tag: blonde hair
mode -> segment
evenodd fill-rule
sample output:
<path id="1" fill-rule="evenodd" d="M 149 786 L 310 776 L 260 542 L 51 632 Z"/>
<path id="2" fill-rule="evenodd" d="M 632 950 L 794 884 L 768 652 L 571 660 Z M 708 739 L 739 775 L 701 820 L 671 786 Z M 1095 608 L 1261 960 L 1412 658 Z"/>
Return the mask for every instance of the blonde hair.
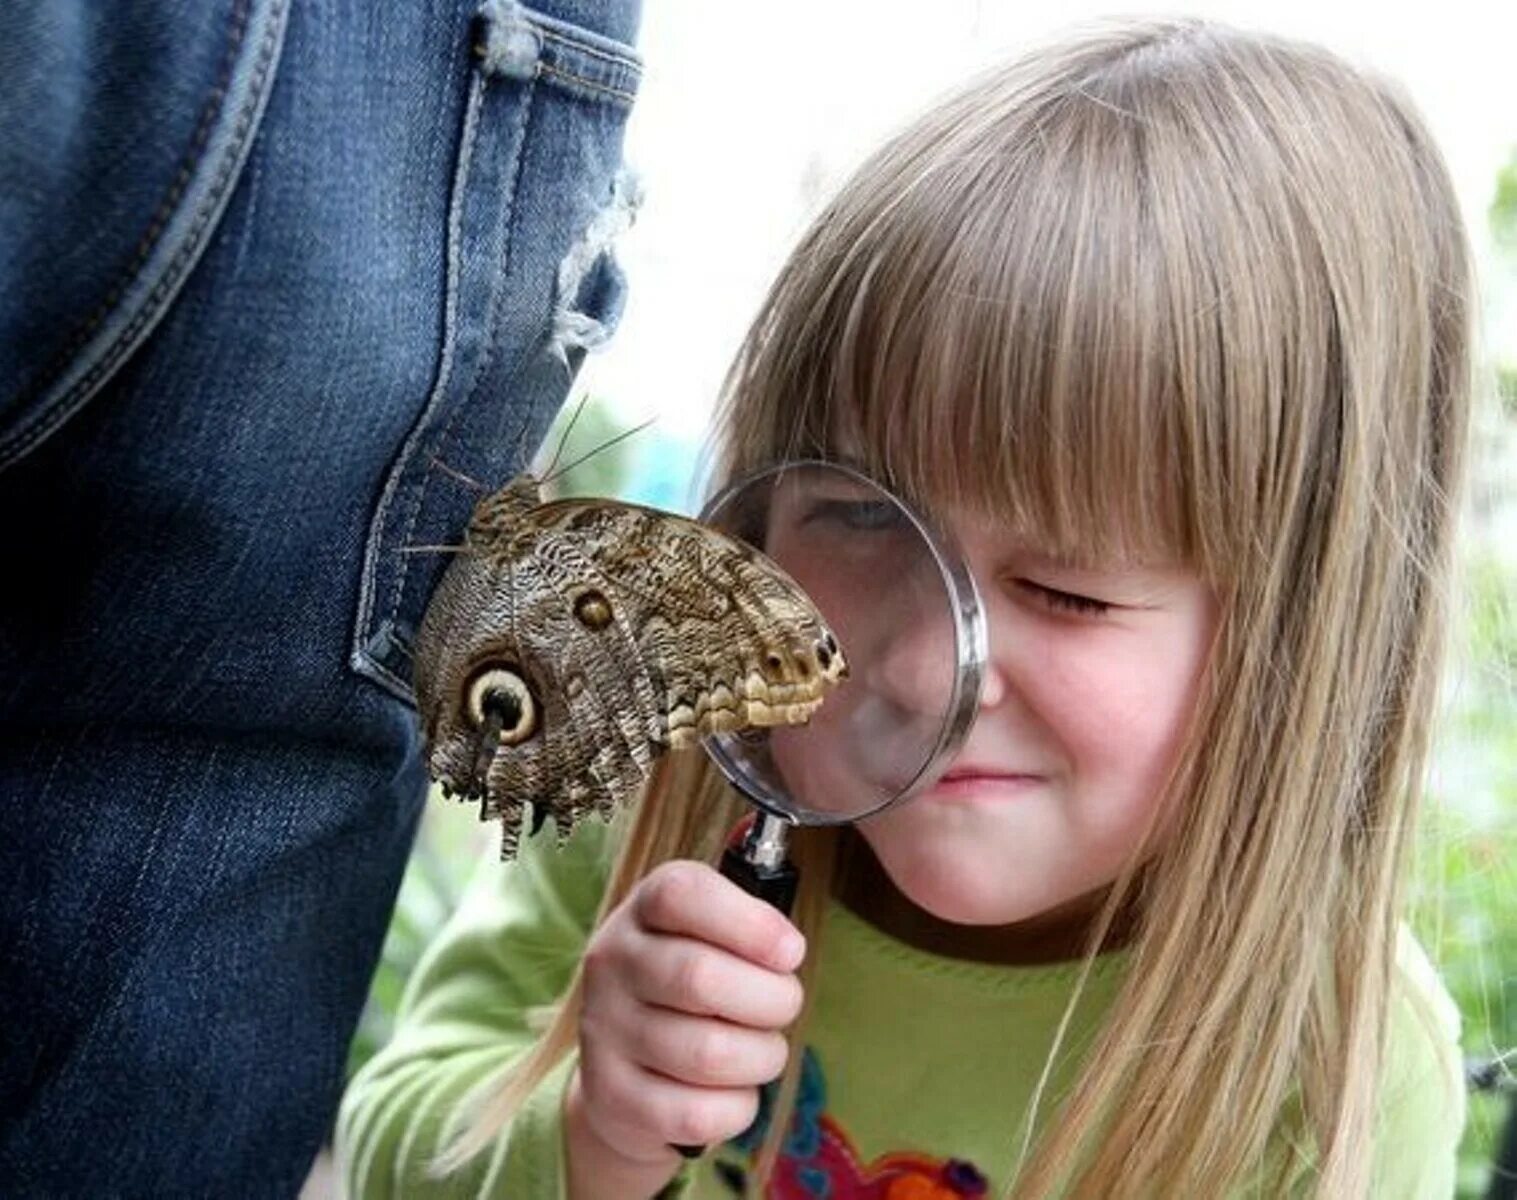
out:
<path id="1" fill-rule="evenodd" d="M 1318 48 L 1190 20 L 1106 25 L 987 74 L 924 115 L 867 161 L 810 228 L 776 281 L 728 377 L 721 477 L 794 453 L 829 454 L 844 437 L 870 470 L 922 504 L 972 507 L 1084 557 L 1160 554 L 1191 564 L 1220 594 L 1222 617 L 1189 737 L 1171 778 L 1165 835 L 1137 848 L 1091 936 L 1087 963 L 1122 903 L 1140 910 L 1127 978 L 1079 1077 L 1010 1187 L 1016 1196 L 1220 1195 L 1255 1172 L 1291 1111 L 1314 1148 L 1319 1196 L 1365 1195 L 1393 949 L 1439 668 L 1454 519 L 1468 421 L 1471 285 L 1464 234 L 1447 172 L 1422 122 L 1399 90 Z M 622 846 L 603 914 L 660 860 L 710 855 L 737 809 L 701 756 L 682 755 L 657 772 Z M 484 1146 L 528 1092 L 575 1044 L 577 981 L 533 1052 L 494 1093 L 458 1151 Z M 798 922 L 813 940 L 834 879 L 835 835 L 807 830 L 795 839 L 804 879 Z M 796 1073 L 793 1055 L 759 1166 L 764 1175 L 788 1126 Z"/>

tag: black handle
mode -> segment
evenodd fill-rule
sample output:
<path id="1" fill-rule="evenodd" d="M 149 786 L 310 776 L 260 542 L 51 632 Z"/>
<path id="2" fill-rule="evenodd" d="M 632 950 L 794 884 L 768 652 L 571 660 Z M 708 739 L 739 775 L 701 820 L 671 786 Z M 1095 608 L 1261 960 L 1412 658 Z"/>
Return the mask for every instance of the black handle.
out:
<path id="1" fill-rule="evenodd" d="M 766 902 L 788 917 L 792 911 L 800 874 L 787 858 L 774 867 L 761 866 L 749 861 L 741 847 L 733 846 L 724 851 L 720 866 L 720 874 L 734 882 L 746 892 Z"/>
<path id="2" fill-rule="evenodd" d="M 719 873 L 734 882 L 746 892 L 766 902 L 788 917 L 792 910 L 798 885 L 799 873 L 787 858 L 774 867 L 761 866 L 750 861 L 740 846 L 731 846 L 723 853 Z M 698 1158 L 706 1151 L 704 1146 L 675 1144 L 674 1148 L 686 1159 Z"/>

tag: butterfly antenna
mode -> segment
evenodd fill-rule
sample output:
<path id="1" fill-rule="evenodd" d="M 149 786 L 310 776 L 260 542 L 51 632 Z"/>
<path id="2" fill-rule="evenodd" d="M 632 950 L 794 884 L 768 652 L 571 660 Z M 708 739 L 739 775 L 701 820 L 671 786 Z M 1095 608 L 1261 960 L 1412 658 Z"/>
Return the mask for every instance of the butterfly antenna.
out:
<path id="1" fill-rule="evenodd" d="M 553 457 L 544 471 L 544 478 L 551 478 L 553 470 L 557 463 L 566 445 L 570 435 L 589 399 L 589 394 L 587 391 L 581 398 L 561 436 Z"/>
<path id="2" fill-rule="evenodd" d="M 467 551 L 468 547 L 464 545 L 413 545 L 401 547 L 398 552 L 405 554 L 461 553 Z"/>
<path id="3" fill-rule="evenodd" d="M 452 478 L 482 493 L 488 492 L 490 489 L 485 485 L 460 471 L 445 464 L 440 458 L 433 456 L 430 461 L 431 466 L 441 471 Z"/>
<path id="4" fill-rule="evenodd" d="M 595 455 L 636 434 L 656 423 L 658 417 L 654 417 L 608 440 L 552 474 L 546 476 L 538 482 L 545 485 L 560 477 Z"/>
<path id="5" fill-rule="evenodd" d="M 526 465 L 526 458 L 523 454 L 523 447 L 527 437 L 531 422 L 530 406 L 526 406 L 516 434 L 512 440 L 510 461 Z"/>

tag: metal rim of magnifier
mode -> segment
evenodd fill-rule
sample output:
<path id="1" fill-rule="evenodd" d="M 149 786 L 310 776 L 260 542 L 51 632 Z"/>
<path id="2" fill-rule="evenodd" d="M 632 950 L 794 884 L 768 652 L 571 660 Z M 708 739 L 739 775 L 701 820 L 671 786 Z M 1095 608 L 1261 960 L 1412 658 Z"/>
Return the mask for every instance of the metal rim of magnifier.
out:
<path id="1" fill-rule="evenodd" d="M 951 535 L 932 524 L 903 499 L 860 470 L 840 462 L 823 459 L 797 459 L 761 468 L 723 487 L 702 509 L 699 519 L 720 528 L 720 512 L 741 492 L 769 477 L 816 467 L 840 474 L 887 496 L 904 512 L 926 544 L 939 571 L 950 605 L 958 663 L 949 703 L 937 742 L 911 781 L 892 798 L 864 813 L 828 817 L 810 813 L 803 818 L 788 809 L 791 802 L 745 771 L 733 757 L 729 746 L 740 743 L 738 734 L 722 733 L 704 735 L 701 743 L 727 779 L 755 804 L 790 823 L 809 826 L 841 824 L 886 810 L 915 794 L 924 779 L 931 778 L 938 765 L 958 750 L 974 719 L 988 650 L 987 631 L 977 587 Z"/>

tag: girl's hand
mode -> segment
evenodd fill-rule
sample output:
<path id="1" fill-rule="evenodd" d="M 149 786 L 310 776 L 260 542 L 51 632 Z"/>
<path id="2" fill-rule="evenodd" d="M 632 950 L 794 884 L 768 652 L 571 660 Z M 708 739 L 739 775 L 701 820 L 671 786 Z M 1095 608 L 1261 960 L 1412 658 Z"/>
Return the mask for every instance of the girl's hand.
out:
<path id="1" fill-rule="evenodd" d="M 663 864 L 640 882 L 594 934 L 584 955 L 579 1064 L 565 1103 L 571 1196 L 597 1194 L 574 1183 L 644 1176 L 654 1191 L 680 1163 L 673 1144 L 712 1145 L 744 1131 L 758 1112 L 758 1087 L 782 1073 L 789 1049 L 781 1032 L 800 1012 L 803 996 L 796 972 L 805 954 L 804 938 L 784 916 L 702 863 L 680 861 Z"/>

